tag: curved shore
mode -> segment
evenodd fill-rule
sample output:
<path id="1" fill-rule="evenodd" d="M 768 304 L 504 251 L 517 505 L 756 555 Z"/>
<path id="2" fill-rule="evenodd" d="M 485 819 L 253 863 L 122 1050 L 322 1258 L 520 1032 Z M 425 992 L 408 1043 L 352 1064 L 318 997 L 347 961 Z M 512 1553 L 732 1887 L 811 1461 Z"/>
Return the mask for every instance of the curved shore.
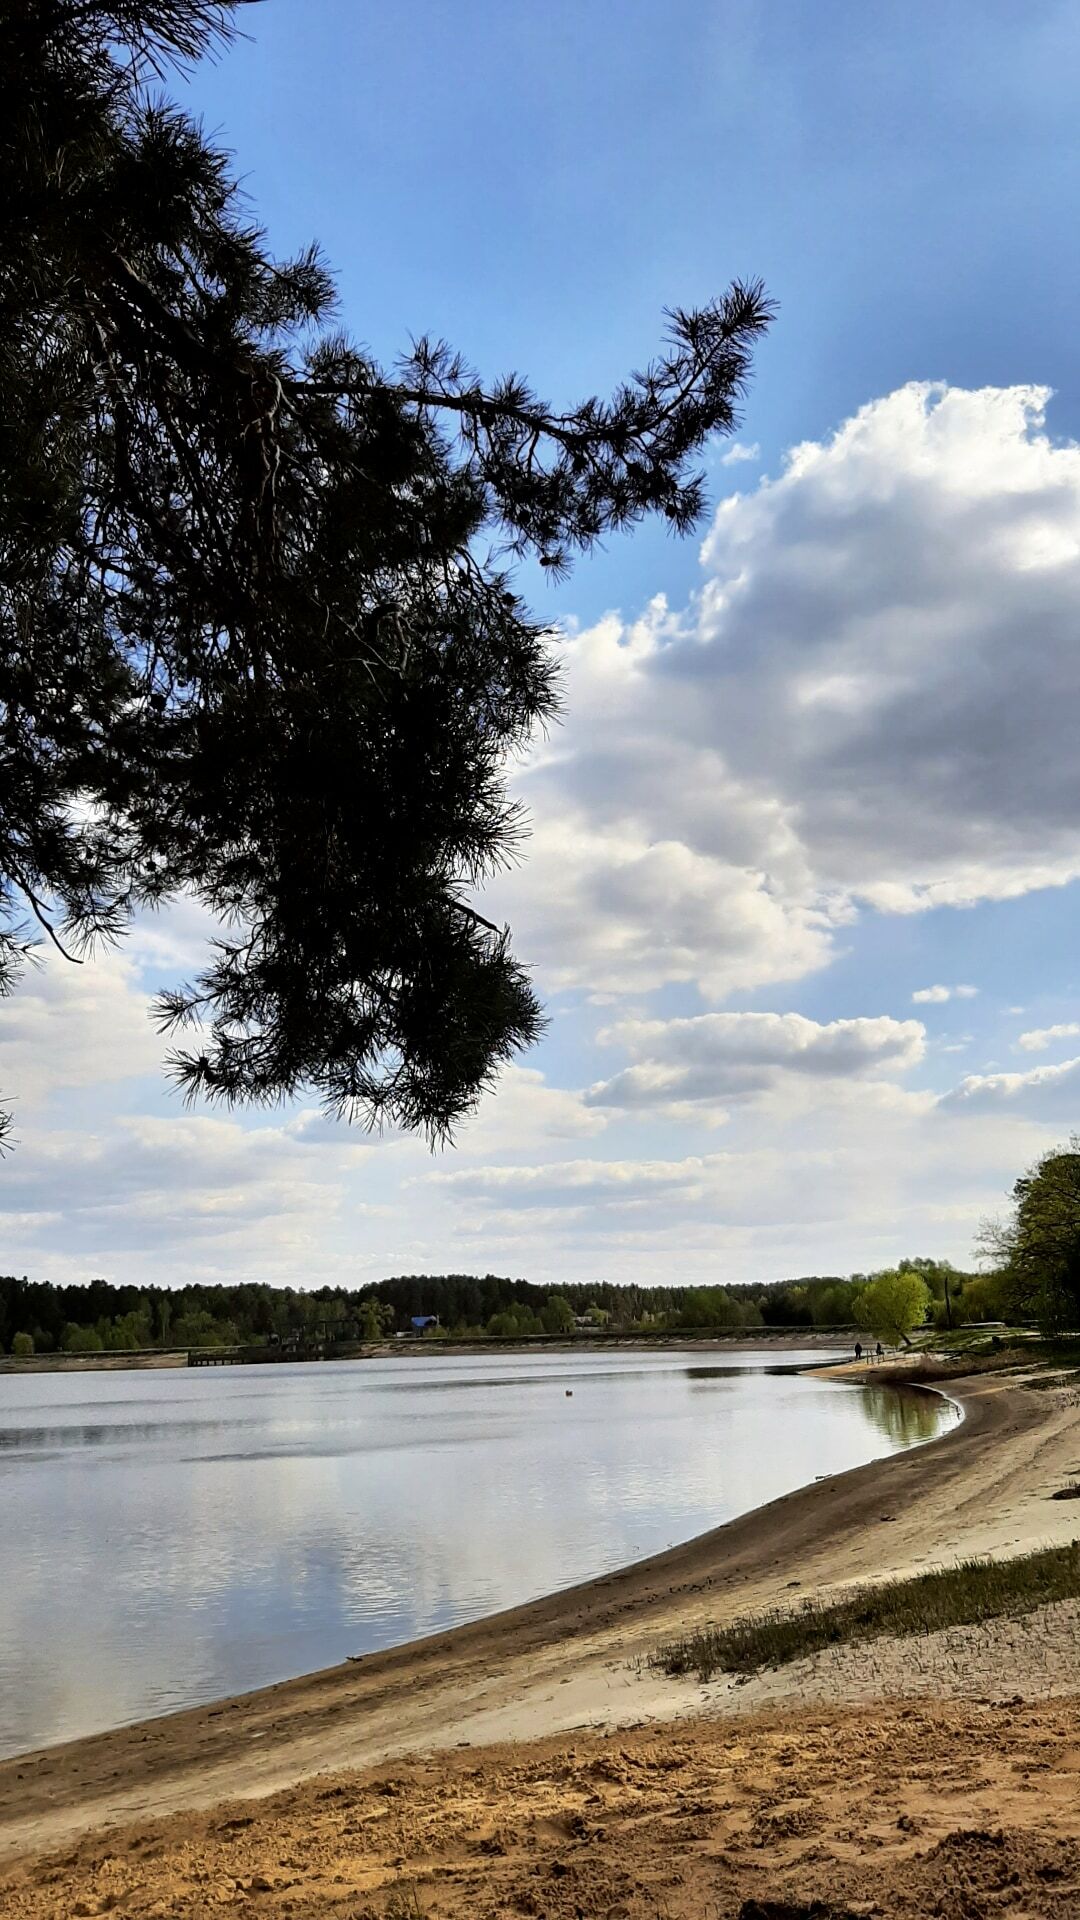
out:
<path id="1" fill-rule="evenodd" d="M 0 1763 L 0 1851 L 10 1854 L 60 1844 L 94 1827 L 213 1804 L 227 1797 L 267 1794 L 330 1769 L 359 1768 L 435 1748 L 537 1738 L 580 1726 L 602 1727 L 678 1717 L 697 1705 L 685 1687 L 634 1666 L 669 1631 L 787 1599 L 792 1586 L 819 1593 L 847 1583 L 915 1571 L 928 1563 L 975 1553 L 1008 1553 L 1048 1540 L 1072 1538 L 1078 1527 L 1067 1503 L 1048 1503 L 1048 1495 L 1077 1465 L 1078 1423 L 1074 1407 L 991 1377 L 948 1383 L 966 1418 L 940 1439 L 800 1489 L 673 1549 L 603 1577 L 446 1633 L 236 1698 Z"/>

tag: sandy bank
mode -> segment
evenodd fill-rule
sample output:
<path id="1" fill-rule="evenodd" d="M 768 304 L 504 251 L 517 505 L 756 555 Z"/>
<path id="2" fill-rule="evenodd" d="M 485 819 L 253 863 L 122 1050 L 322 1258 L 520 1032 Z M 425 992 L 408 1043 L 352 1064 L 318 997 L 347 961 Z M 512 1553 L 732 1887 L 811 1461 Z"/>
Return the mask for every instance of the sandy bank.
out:
<path id="1" fill-rule="evenodd" d="M 616 1334 L 565 1337 L 542 1335 L 516 1339 L 490 1337 L 483 1340 L 405 1339 L 352 1344 L 327 1354 L 327 1361 L 337 1364 L 372 1358 L 444 1359 L 449 1356 L 508 1355 L 524 1353 L 616 1353 L 623 1355 L 694 1352 L 774 1352 L 780 1355 L 795 1352 L 835 1352 L 844 1341 L 812 1328 L 802 1334 L 774 1333 L 767 1329 L 758 1334 L 683 1335 L 676 1332 L 649 1336 Z M 188 1366 L 188 1348 L 84 1353 L 44 1352 L 21 1358 L 0 1354 L 0 1374 L 177 1368 Z M 277 1348 L 266 1364 L 305 1362 L 308 1357 Z"/>
<path id="2" fill-rule="evenodd" d="M 0 1355 L 0 1374 L 22 1375 L 55 1372 L 81 1373 L 98 1371 L 153 1370 L 187 1367 L 187 1350 L 133 1352 L 124 1351 L 88 1353 L 49 1352 L 20 1358 Z"/>
<path id="3" fill-rule="evenodd" d="M 437 1920 L 658 1920 L 914 1920 L 934 1914 L 941 1920 L 1068 1920 L 1080 1912 L 1080 1754 L 1075 1703 L 995 1706 L 956 1702 L 689 1724 L 612 1735 L 577 1734 L 520 1746 L 401 1762 L 379 1773 L 327 1776 L 280 1795 L 137 1824 L 120 1835 L 93 1835 L 60 1856 L 0 1867 L 0 1908 L 6 1920 L 47 1920 L 108 1913 L 116 1920 L 219 1920 L 223 1913 L 293 1920 L 373 1920 L 417 1914 Z"/>
<path id="4" fill-rule="evenodd" d="M 444 1635 L 225 1702 L 0 1764 L 0 1850 L 62 1843 L 96 1825 L 209 1805 L 228 1796 L 266 1794 L 330 1769 L 370 1766 L 434 1748 L 536 1738 L 583 1726 L 602 1727 L 687 1714 L 700 1706 L 700 1689 L 635 1669 L 634 1662 L 673 1629 L 793 1597 L 794 1588 L 817 1592 L 971 1553 L 1019 1551 L 1029 1544 L 1073 1537 L 1080 1526 L 1075 1504 L 1050 1502 L 1049 1493 L 1080 1468 L 1080 1418 L 1069 1397 L 1027 1391 L 991 1378 L 950 1388 L 964 1404 L 966 1420 L 938 1442 L 809 1486 L 678 1548 L 601 1579 Z"/>

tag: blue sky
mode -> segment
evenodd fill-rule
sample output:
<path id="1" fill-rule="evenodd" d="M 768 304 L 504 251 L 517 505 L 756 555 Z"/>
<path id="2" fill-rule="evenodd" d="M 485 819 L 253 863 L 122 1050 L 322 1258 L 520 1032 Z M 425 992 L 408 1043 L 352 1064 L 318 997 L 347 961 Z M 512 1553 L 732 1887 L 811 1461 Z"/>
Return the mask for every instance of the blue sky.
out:
<path id="1" fill-rule="evenodd" d="M 8 1263 L 58 1278 L 246 1275 L 343 1283 L 394 1270 L 493 1269 L 549 1278 L 746 1279 L 880 1266 L 908 1251 L 969 1257 L 973 1232 L 1026 1163 L 1080 1119 L 1080 1035 L 1080 979 L 1076 950 L 1080 817 L 1075 738 L 1080 686 L 1080 390 L 1077 379 L 1080 13 L 1070 4 L 706 4 L 375 6 L 353 0 L 267 0 L 247 15 L 248 38 L 191 77 L 185 96 L 228 147 L 279 253 L 318 237 L 339 279 L 343 324 L 387 361 L 419 331 L 446 335 L 487 376 L 517 368 L 557 404 L 608 388 L 659 345 L 664 306 L 703 301 L 737 275 L 762 277 L 780 305 L 738 436 L 711 453 L 712 512 L 698 537 L 678 543 L 657 527 L 612 541 L 559 586 L 526 575 L 535 606 L 566 630 L 567 721 L 513 778 L 535 821 L 525 868 L 491 891 L 552 1010 L 549 1037 L 505 1082 L 449 1156 L 331 1128 L 302 1107 L 267 1119 L 184 1113 L 160 1079 L 145 992 L 193 963 L 205 928 L 188 906 L 141 930 L 126 956 L 75 978 L 50 963 L 4 1012 L 0 1084 L 15 1091 L 22 1145 L 6 1171 Z"/>
<path id="2" fill-rule="evenodd" d="M 1080 126 L 1075 115 L 1080 19 L 1071 5 L 972 0 L 891 8 L 791 0 L 574 5 L 418 4 L 404 10 L 341 0 L 269 0 L 250 11 L 249 38 L 215 67 L 200 68 L 191 92 L 205 121 L 235 153 L 255 206 L 282 251 L 318 236 L 340 279 L 343 318 L 379 354 L 390 360 L 411 332 L 443 333 L 487 373 L 520 366 L 553 398 L 606 389 L 655 347 L 662 308 L 707 299 L 736 275 L 760 275 L 781 304 L 781 318 L 762 353 L 747 424 L 769 467 L 794 440 L 827 434 L 862 403 L 916 377 L 979 387 L 1037 380 L 1059 393 L 1055 429 L 1078 429 L 1074 315 L 1080 306 L 1080 255 L 1071 240 L 1080 193 Z M 655 528 L 623 541 L 582 569 L 557 604 L 589 619 L 613 604 L 635 606 L 663 581 L 670 596 L 694 584 L 695 552 Z"/>

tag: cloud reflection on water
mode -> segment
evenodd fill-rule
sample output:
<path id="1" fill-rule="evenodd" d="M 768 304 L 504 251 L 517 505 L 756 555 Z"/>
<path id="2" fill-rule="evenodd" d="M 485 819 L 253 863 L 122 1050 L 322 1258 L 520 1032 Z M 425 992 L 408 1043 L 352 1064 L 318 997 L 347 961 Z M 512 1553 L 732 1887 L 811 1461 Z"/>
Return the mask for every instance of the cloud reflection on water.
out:
<path id="1" fill-rule="evenodd" d="M 931 1437 L 956 1415 L 939 1397 L 875 1387 L 853 1389 L 766 1367 L 751 1353 L 724 1367 L 687 1366 L 685 1356 L 647 1356 L 436 1357 L 345 1365 L 159 1373 L 152 1398 L 139 1375 L 0 1377 L 0 1467 L 5 1499 L 4 1581 L 0 1587 L 0 1752 L 11 1752 L 240 1690 L 442 1628 L 590 1576 L 682 1540 L 807 1481 Z"/>

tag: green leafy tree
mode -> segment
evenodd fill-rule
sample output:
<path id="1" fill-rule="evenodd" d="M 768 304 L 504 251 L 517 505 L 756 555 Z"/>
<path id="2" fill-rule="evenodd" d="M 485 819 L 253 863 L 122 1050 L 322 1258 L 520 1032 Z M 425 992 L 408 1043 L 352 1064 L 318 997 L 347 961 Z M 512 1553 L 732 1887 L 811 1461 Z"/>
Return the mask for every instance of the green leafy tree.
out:
<path id="1" fill-rule="evenodd" d="M 907 1344 L 912 1331 L 924 1323 L 931 1300 L 930 1290 L 922 1276 L 914 1271 L 886 1270 L 871 1277 L 855 1298 L 855 1316 L 857 1323 L 879 1339 L 894 1345 Z"/>
<path id="2" fill-rule="evenodd" d="M 811 1295 L 812 1316 L 815 1327 L 828 1327 L 850 1324 L 855 1316 L 853 1305 L 855 1290 L 848 1282 L 838 1281 L 831 1284 L 816 1288 Z"/>
<path id="3" fill-rule="evenodd" d="M 544 1331 L 540 1318 L 524 1305 L 518 1305 L 509 1308 L 492 1316 L 487 1323 L 487 1333 L 497 1337 L 511 1337 L 522 1338 Z"/>
<path id="4" fill-rule="evenodd" d="M 232 1323 L 219 1320 L 205 1308 L 198 1308 L 180 1315 L 174 1325 L 174 1341 L 176 1345 L 190 1348 L 237 1344 L 237 1329 Z"/>
<path id="5" fill-rule="evenodd" d="M 691 1289 L 684 1298 L 681 1316 L 682 1325 L 689 1329 L 734 1329 L 744 1326 L 761 1324 L 760 1310 L 750 1297 L 736 1298 L 725 1288 Z"/>
<path id="6" fill-rule="evenodd" d="M 103 1350 L 104 1342 L 96 1327 L 84 1326 L 72 1323 L 65 1328 L 63 1340 L 64 1351 L 71 1353 L 80 1353 L 99 1352 Z"/>
<path id="7" fill-rule="evenodd" d="M 13 1337 L 11 1344 L 11 1350 L 13 1357 L 24 1358 L 32 1356 L 35 1350 L 34 1337 L 28 1332 L 20 1330 Z"/>
<path id="8" fill-rule="evenodd" d="M 129 1351 L 145 1349 L 150 1346 L 150 1316 L 147 1310 L 136 1310 L 116 1317 L 112 1322 L 104 1321 L 99 1329 L 106 1350 Z"/>
<path id="9" fill-rule="evenodd" d="M 921 1257 L 898 1262 L 898 1271 L 913 1271 L 919 1273 L 927 1283 L 934 1303 L 934 1323 L 947 1329 L 962 1324 L 963 1319 L 959 1304 L 964 1277 L 950 1262 Z"/>
<path id="10" fill-rule="evenodd" d="M 384 1339 L 393 1328 L 394 1318 L 393 1309 L 372 1296 L 362 1302 L 360 1313 L 360 1337 L 367 1342 L 376 1342 Z"/>
<path id="11" fill-rule="evenodd" d="M 511 1310 L 507 1310 L 492 1315 L 487 1323 L 486 1332 L 493 1337 L 506 1338 L 515 1336 L 520 1330 L 516 1313 Z"/>
<path id="12" fill-rule="evenodd" d="M 177 1038 L 169 1066 L 188 1095 L 264 1103 L 309 1087 L 330 1111 L 446 1136 L 508 1058 L 538 1035 L 541 1010 L 508 939 L 465 896 L 514 852 L 522 824 L 504 789 L 505 761 L 557 707 L 552 638 L 517 597 L 508 567 L 530 555 L 555 576 L 607 534 L 656 513 L 678 532 L 694 526 L 705 504 L 698 459 L 710 435 L 731 431 L 770 306 L 758 284 L 737 284 L 709 306 L 671 312 L 667 349 L 607 400 L 553 409 L 515 374 L 486 384 L 445 343 L 421 338 L 391 374 L 348 340 L 334 321 L 334 287 L 315 249 L 278 263 L 240 202 L 225 157 L 159 89 L 168 62 L 190 62 L 233 33 L 236 0 L 0 0 L 0 963 L 0 991 L 12 985 L 34 921 L 65 951 L 121 936 L 137 908 L 189 891 L 219 915 L 223 929 L 198 977 L 161 997 L 162 1028 Z"/>
<path id="13" fill-rule="evenodd" d="M 953 1306 L 953 1325 L 963 1325 L 1002 1320 L 1006 1309 L 1006 1289 L 1002 1276 L 996 1273 L 987 1273 L 982 1275 L 965 1275 L 959 1299 Z"/>
<path id="14" fill-rule="evenodd" d="M 1001 1293 L 1011 1312 L 1021 1318 L 1035 1318 L 1047 1332 L 1080 1326 L 1080 1136 L 1071 1137 L 1068 1148 L 1047 1152 L 1013 1187 L 1013 1214 L 1003 1223 L 987 1223 L 981 1233 L 982 1250 L 993 1258 L 1001 1273 Z"/>
<path id="15" fill-rule="evenodd" d="M 541 1311 L 541 1323 L 545 1332 L 552 1335 L 571 1334 L 575 1329 L 575 1320 L 572 1306 L 565 1296 L 560 1294 L 553 1294 L 548 1296 Z"/>

